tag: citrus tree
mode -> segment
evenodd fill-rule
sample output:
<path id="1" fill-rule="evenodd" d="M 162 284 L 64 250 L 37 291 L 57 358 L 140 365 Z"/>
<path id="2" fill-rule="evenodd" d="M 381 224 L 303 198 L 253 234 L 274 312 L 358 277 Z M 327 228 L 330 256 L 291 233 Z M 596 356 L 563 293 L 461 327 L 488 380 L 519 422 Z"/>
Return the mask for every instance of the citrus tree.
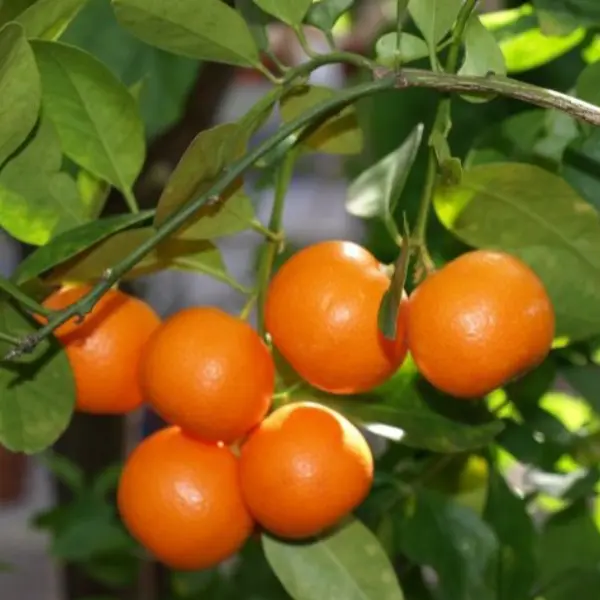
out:
<path id="1" fill-rule="evenodd" d="M 0 278 L 0 443 L 11 451 L 33 454 L 49 449 L 66 430 L 75 410 L 95 414 L 126 414 L 147 402 L 171 424 L 142 442 L 126 460 L 90 481 L 78 466 L 50 453 L 47 463 L 74 493 L 72 502 L 37 517 L 37 524 L 54 532 L 52 551 L 61 560 L 82 563 L 90 574 L 117 590 L 135 578 L 140 561 L 151 555 L 172 569 L 171 597 L 461 600 L 594 598 L 600 582 L 600 537 L 597 511 L 600 359 L 600 234 L 598 166 L 600 142 L 600 9 L 594 0 L 538 0 L 510 10 L 480 15 L 476 0 L 397 0 L 390 26 L 364 55 L 339 48 L 332 31 L 354 3 L 347 0 L 238 0 L 231 6 L 221 0 L 114 0 L 103 5 L 120 29 L 166 61 L 181 56 L 186 74 L 199 61 L 232 65 L 260 72 L 273 86 L 242 118 L 198 133 L 169 177 L 155 209 L 140 211 L 133 189 L 146 157 L 146 127 L 155 132 L 174 116 L 151 114 L 140 98 L 145 82 L 127 82 L 81 45 L 66 28 L 85 3 L 79 0 L 7 1 L 0 5 L 0 226 L 17 239 L 35 247 L 9 280 Z M 410 126 L 403 140 L 354 176 L 348 190 L 347 211 L 368 221 L 394 255 L 385 266 L 365 248 L 345 240 L 321 242 L 282 259 L 286 240 L 281 218 L 296 162 L 307 153 L 359 154 L 367 142 L 359 117 L 384 94 L 398 108 L 413 89 L 423 89 L 436 105 L 434 118 L 420 123 L 418 108 L 402 116 Z M 118 289 L 121 282 L 166 268 L 192 270 L 228 283 L 247 300 L 240 315 L 228 315 L 216 307 L 194 307 L 162 322 L 146 304 Z M 216 240 L 248 230 L 264 237 L 254 286 L 247 290 L 226 271 Z M 308 52 L 309 60 L 298 66 L 283 65 L 270 50 L 264 27 L 275 20 L 288 26 Z M 274 181 L 274 203 L 268 224 L 257 219 L 243 180 L 253 170 Z M 525 81 L 522 73 L 569 55 L 577 66 L 556 90 Z M 341 91 L 310 84 L 309 75 L 320 66 L 339 63 L 357 70 L 353 83 Z M 508 99 L 521 103 L 518 110 L 477 137 L 472 130 L 478 114 Z M 123 214 L 99 218 L 110 187 L 123 195 Z M 304 37 L 306 24 L 322 31 L 331 48 L 315 54 Z M 254 137 L 277 107 L 281 127 L 258 144 Z M 357 425 L 387 442 L 375 457 Z M 468 115 L 457 132 L 452 120 L 460 112 Z M 256 312 L 256 329 L 246 322 Z"/>

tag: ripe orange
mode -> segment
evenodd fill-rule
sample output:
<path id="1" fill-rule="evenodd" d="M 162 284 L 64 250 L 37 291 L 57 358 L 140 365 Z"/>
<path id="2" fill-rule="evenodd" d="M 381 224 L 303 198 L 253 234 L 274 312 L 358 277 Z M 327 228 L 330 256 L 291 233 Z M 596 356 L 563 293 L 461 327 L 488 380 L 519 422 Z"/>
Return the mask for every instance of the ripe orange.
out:
<path id="1" fill-rule="evenodd" d="M 312 402 L 297 402 L 279 408 L 266 418 L 250 435 L 241 450 L 240 463 L 241 483 L 244 499 L 252 515 L 264 528 L 281 537 L 298 539 L 312 536 L 331 527 L 360 504 L 369 492 L 373 478 L 373 459 L 369 446 L 360 431 L 345 418 L 333 410 Z"/>
<path id="2" fill-rule="evenodd" d="M 180 426 L 196 436 L 209 441 L 233 442 L 245 434 L 262 420 L 270 408 L 275 382 L 274 363 L 267 347 L 255 331 L 245 322 L 213 307 L 195 307 L 180 311 L 165 321 L 147 345 L 141 361 L 141 380 L 148 402 L 166 421 Z"/>
<path id="3" fill-rule="evenodd" d="M 139 362 L 142 348 L 160 324 L 160 319 L 146 303 L 118 290 L 110 289 L 98 302 L 80 325 L 74 317 L 58 328 L 54 333 L 64 346 L 73 371 L 77 390 L 76 407 L 78 411 L 99 414 L 124 414 L 137 408 L 144 402 L 138 377 Z M 91 286 L 80 285 L 61 289 L 50 295 L 42 304 L 49 309 L 61 310 L 75 302 L 89 292 Z M 45 322 L 45 318 L 37 317 L 40 321 Z"/>
<path id="4" fill-rule="evenodd" d="M 456 397 L 473 398 L 486 394 L 539 364 L 549 352 L 554 334 L 555 319 L 552 305 L 543 284 L 534 272 L 517 258 L 501 252 L 478 250 L 464 254 L 427 278 L 412 294 L 409 301 L 410 317 L 408 327 L 409 348 L 419 370 L 428 381 L 441 390 Z"/>
<path id="5" fill-rule="evenodd" d="M 392 375 L 402 363 L 407 354 L 405 305 L 400 311 L 397 326 L 397 337 L 394 342 L 383 337 L 378 328 L 378 311 L 382 298 L 390 283 L 380 264 L 366 249 L 352 242 L 326 241 L 302 249 L 283 264 L 270 283 L 265 306 L 265 322 L 274 344 L 298 374 L 313 386 L 331 393 L 357 393 L 367 391 L 382 383 Z"/>
<path id="6" fill-rule="evenodd" d="M 133 537 L 159 560 L 174 569 L 187 570 L 204 569 L 215 565 L 238 551 L 253 531 L 254 523 L 243 501 L 239 481 L 239 463 L 231 450 L 223 445 L 204 442 L 189 436 L 178 427 L 172 426 L 161 430 L 145 439 L 126 460 L 119 484 L 117 498 L 119 511 L 123 521 Z"/>

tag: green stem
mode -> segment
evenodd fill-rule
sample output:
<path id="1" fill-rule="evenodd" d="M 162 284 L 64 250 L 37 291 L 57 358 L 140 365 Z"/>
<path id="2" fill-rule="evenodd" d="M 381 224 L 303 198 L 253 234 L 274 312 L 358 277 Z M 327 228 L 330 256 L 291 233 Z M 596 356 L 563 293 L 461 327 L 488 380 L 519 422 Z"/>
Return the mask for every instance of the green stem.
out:
<path id="1" fill-rule="evenodd" d="M 7 334 L 3 332 L 0 332 L 0 341 L 6 342 L 14 345 L 19 343 L 20 341 L 19 339 L 11 335 Z"/>
<path id="2" fill-rule="evenodd" d="M 45 316 L 49 316 L 52 312 L 37 302 L 20 289 L 20 288 L 10 281 L 0 276 L 0 289 L 10 296 L 31 313 Z"/>
<path id="3" fill-rule="evenodd" d="M 281 241 L 280 236 L 269 228 L 264 226 L 258 219 L 252 219 L 249 223 L 251 228 L 258 233 L 264 236 L 267 240 L 272 241 L 277 243 Z"/>
<path id="4" fill-rule="evenodd" d="M 269 80 L 277 86 L 283 82 L 277 77 L 266 67 L 261 63 L 256 64 L 256 69 L 260 72 Z"/>
<path id="5" fill-rule="evenodd" d="M 437 163 L 434 150 L 430 146 L 425 181 L 421 197 L 415 226 L 412 237 L 416 242 L 421 243 L 425 238 L 426 226 L 435 188 L 437 172 Z"/>
<path id="6" fill-rule="evenodd" d="M 127 188 L 123 190 L 123 194 L 124 198 L 129 210 L 132 214 L 136 214 L 140 212 L 139 206 L 135 197 L 131 189 Z"/>
<path id="7" fill-rule="evenodd" d="M 293 169 L 297 155 L 297 148 L 291 148 L 285 156 L 278 170 L 276 180 L 273 205 L 268 229 L 278 236 L 279 240 L 267 240 L 264 245 L 259 266 L 258 279 L 258 330 L 261 335 L 265 336 L 264 309 L 267 289 L 270 279 L 273 266 L 282 238 L 282 221 L 286 195 L 293 173 Z"/>
<path id="8" fill-rule="evenodd" d="M 309 58 L 314 58 L 318 56 L 318 55 L 312 48 L 309 43 L 305 35 L 303 26 L 301 25 L 294 28 L 294 30 L 302 48 Z"/>

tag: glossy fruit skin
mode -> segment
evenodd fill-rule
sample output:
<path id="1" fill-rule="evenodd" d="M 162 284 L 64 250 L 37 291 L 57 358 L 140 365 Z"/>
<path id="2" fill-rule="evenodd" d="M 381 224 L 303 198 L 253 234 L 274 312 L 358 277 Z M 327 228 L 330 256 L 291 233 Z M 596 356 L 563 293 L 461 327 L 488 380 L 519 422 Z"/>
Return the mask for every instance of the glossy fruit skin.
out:
<path id="1" fill-rule="evenodd" d="M 138 373 L 141 353 L 147 341 L 160 325 L 160 319 L 146 303 L 116 289 L 112 289 L 103 295 L 81 324 L 77 324 L 75 318 L 69 320 L 55 331 L 55 335 L 63 345 L 72 367 L 77 389 L 76 408 L 79 412 L 95 414 L 124 414 L 139 408 L 144 400 L 139 382 Z M 46 308 L 60 310 L 72 304 L 89 292 L 90 286 L 79 285 L 60 289 L 49 296 L 43 303 Z M 40 316 L 39 321 L 46 322 Z"/>
<path id="2" fill-rule="evenodd" d="M 160 561 L 174 569 L 193 570 L 211 567 L 238 552 L 253 531 L 254 523 L 243 501 L 239 481 L 239 461 L 229 448 L 221 444 L 207 443 L 189 436 L 176 426 L 170 426 L 151 435 L 139 444 L 125 462 L 118 488 L 117 503 L 122 520 L 133 537 Z"/>
<path id="3" fill-rule="evenodd" d="M 409 302 L 410 318 L 408 328 L 408 336 L 410 352 L 420 372 L 435 387 L 455 397 L 468 399 L 482 396 L 535 367 L 545 358 L 551 347 L 555 329 L 555 318 L 552 304 L 543 284 L 536 274 L 524 263 L 515 257 L 502 252 L 477 250 L 465 253 L 428 277 L 411 295 Z"/>
<path id="4" fill-rule="evenodd" d="M 267 346 L 253 329 L 245 322 L 213 307 L 193 307 L 181 311 L 168 318 L 147 344 L 141 363 L 140 376 L 148 403 L 168 422 L 182 427 L 195 436 L 208 441 L 234 442 L 260 423 L 270 408 L 275 384 L 275 367 Z"/>
<path id="5" fill-rule="evenodd" d="M 271 413 L 249 437 L 242 447 L 240 459 L 241 482 L 244 499 L 252 515 L 263 528 L 283 538 L 298 539 L 310 537 L 332 527 L 359 505 L 368 494 L 373 480 L 373 458 L 368 444 L 360 431 L 344 417 L 331 409 L 312 402 L 297 402 L 282 407 Z"/>
<path id="6" fill-rule="evenodd" d="M 406 334 L 406 299 L 400 311 L 395 342 L 385 339 L 378 327 L 378 314 L 380 303 L 390 283 L 379 262 L 366 249 L 352 242 L 334 240 L 317 243 L 301 250 L 285 262 L 274 276 L 269 286 L 265 306 L 266 327 L 276 347 L 299 375 L 314 387 L 335 394 L 350 394 L 368 391 L 385 381 L 400 367 L 407 353 Z"/>

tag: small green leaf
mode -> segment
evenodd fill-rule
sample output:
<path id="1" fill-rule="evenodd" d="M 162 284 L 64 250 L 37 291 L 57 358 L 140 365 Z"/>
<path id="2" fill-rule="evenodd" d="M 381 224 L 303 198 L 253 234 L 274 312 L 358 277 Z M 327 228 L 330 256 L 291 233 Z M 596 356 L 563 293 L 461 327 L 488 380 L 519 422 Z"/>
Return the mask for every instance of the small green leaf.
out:
<path id="1" fill-rule="evenodd" d="M 391 32 L 384 35 L 377 40 L 375 50 L 377 62 L 383 65 L 391 68 L 396 66 L 399 62 L 403 64 L 423 58 L 428 56 L 429 52 L 426 42 L 422 39 L 414 35 L 403 32 L 400 38 L 400 49 L 397 48 L 397 32 Z"/>
<path id="2" fill-rule="evenodd" d="M 92 484 L 91 490 L 93 494 L 98 496 L 103 497 L 117 489 L 119 480 L 123 470 L 123 464 L 116 464 L 107 467 L 100 472 L 94 480 Z"/>
<path id="3" fill-rule="evenodd" d="M 393 273 L 389 288 L 384 295 L 380 304 L 378 315 L 378 327 L 385 337 L 391 340 L 395 340 L 397 332 L 397 325 L 400 307 L 404 294 L 404 289 L 410 256 L 410 249 L 409 238 L 406 234 L 402 241 L 401 251 L 395 264 Z"/>
<path id="4" fill-rule="evenodd" d="M 338 154 L 356 154 L 361 151 L 363 143 L 363 136 L 357 118 L 354 106 L 348 106 L 316 128 L 310 127 L 305 130 L 306 138 L 302 142 L 311 148 L 320 152 Z M 306 85 L 293 88 L 280 101 L 281 117 L 284 122 L 290 122 L 305 112 L 310 108 L 333 98 L 338 92 L 330 88 L 319 86 Z"/>
<path id="5" fill-rule="evenodd" d="M 34 55 L 21 27 L 13 23 L 9 23 L 0 30 L 0 169 L 9 156 L 14 153 L 25 140 L 35 125 L 38 118 L 41 96 L 40 79 L 36 64 Z"/>
<path id="6" fill-rule="evenodd" d="M 74 47 L 55 42 L 34 41 L 33 45 L 42 78 L 43 107 L 49 117 L 56 125 L 64 153 L 75 162 L 99 177 L 103 178 L 124 193 L 130 193 L 131 188 L 141 169 L 145 156 L 145 143 L 143 127 L 135 100 L 124 85 L 99 61 L 85 52 Z"/>
<path id="7" fill-rule="evenodd" d="M 170 0 L 111 0 L 117 17 L 122 26 L 147 43 L 175 54 L 206 61 L 219 62 L 246 67 L 260 65 L 259 52 L 252 35 L 241 14 L 220 0 L 203 0 L 199 3 L 193 2 L 178 2 L 174 3 Z"/>
<path id="8" fill-rule="evenodd" d="M 76 493 L 82 491 L 85 485 L 85 476 L 83 470 L 75 463 L 65 456 L 53 452 L 49 452 L 42 456 L 42 462 L 52 473 L 55 477 L 68 487 L 70 491 Z"/>
<path id="9" fill-rule="evenodd" d="M 305 600 L 341 599 L 346 600 L 403 600 L 404 597 L 393 568 L 389 560 L 375 535 L 364 525 L 356 520 L 352 520 L 331 535 L 318 541 L 300 544 L 284 542 L 264 535 L 262 539 L 264 552 L 271 567 L 287 591 L 293 598 Z"/>
<path id="10" fill-rule="evenodd" d="M 589 364 L 591 365 L 579 366 L 572 365 L 561 368 L 561 375 L 565 377 L 568 382 L 586 401 L 594 410 L 598 414 L 600 414 L 600 366 Z"/>
<path id="11" fill-rule="evenodd" d="M 129 214 L 119 215 L 87 223 L 58 235 L 47 244 L 39 248 L 28 256 L 21 262 L 13 276 L 13 280 L 18 284 L 24 283 L 77 255 L 77 254 L 110 236 L 150 218 L 152 214 L 150 210 L 133 215 Z"/>
<path id="12" fill-rule="evenodd" d="M 412 561 L 418 564 L 432 567 L 440 578 L 439 589 L 441 598 L 452 600 L 496 600 L 496 579 L 498 543 L 492 530 L 472 509 L 459 505 L 441 494 L 430 490 L 422 489 L 404 503 L 403 513 L 397 522 L 398 539 L 402 552 Z"/>
<path id="13" fill-rule="evenodd" d="M 486 505 L 484 511 L 484 519 L 492 528 L 499 542 L 497 582 L 497 600 L 513 600 L 517 598 L 527 598 L 535 581 L 536 571 L 535 539 L 536 535 L 533 523 L 524 500 L 516 496 L 510 489 L 502 476 L 496 470 L 491 470 Z"/>
<path id="14" fill-rule="evenodd" d="M 62 163 L 61 147 L 56 131 L 51 121 L 43 116 L 27 143 L 16 153 L 0 172 L 0 225 L 19 240 L 34 245 L 44 245 L 54 235 L 80 225 L 89 220 L 88 210 L 79 197 L 75 183 L 70 176 L 60 170 Z"/>
<path id="15" fill-rule="evenodd" d="M 0 389 L 2 401 L 0 403 L 0 443 L 10 450 L 30 454 L 37 453 L 54 443 L 66 429 L 70 421 L 75 406 L 75 384 L 68 359 L 58 343 L 53 337 L 40 342 L 33 353 L 11 362 L 0 362 Z M 37 330 L 31 319 L 24 316 L 8 302 L 4 301 L 0 305 L 0 331 L 19 338 L 32 334 Z M 10 350 L 10 345 L 0 340 L 0 358 Z"/>
<path id="16" fill-rule="evenodd" d="M 556 334 L 574 339 L 581 339 L 600 333 L 600 315 L 597 309 L 600 298 L 600 215 L 561 178 L 536 166 L 517 163 L 494 163 L 475 167 L 465 172 L 460 185 L 437 189 L 434 205 L 441 220 L 456 236 L 472 246 L 500 249 L 515 255 L 523 260 L 540 276 L 546 287 L 553 303 L 557 319 Z"/>
<path id="17" fill-rule="evenodd" d="M 577 96 L 581 99 L 596 105 L 600 106 L 600 60 L 587 66 L 580 74 L 577 80 L 576 87 Z"/>
<path id="18" fill-rule="evenodd" d="M 271 19 L 269 15 L 257 6 L 253 0 L 235 0 L 235 8 L 243 17 L 258 48 L 263 51 L 268 50 L 269 46 L 269 41 L 267 31 L 267 26 Z"/>
<path id="19" fill-rule="evenodd" d="M 287 0 L 283 2 L 280 0 L 254 0 L 259 7 L 267 13 L 272 15 L 281 21 L 291 26 L 299 26 L 302 22 L 306 14 L 312 3 L 312 0 Z"/>
<path id="20" fill-rule="evenodd" d="M 346 208 L 349 213 L 360 218 L 369 218 L 378 217 L 384 220 L 393 214 L 402 193 L 421 144 L 423 132 L 423 124 L 418 124 L 400 146 L 363 172 L 349 185 Z"/>
<path id="21" fill-rule="evenodd" d="M 304 19 L 306 23 L 313 26 L 327 34 L 331 34 L 332 31 L 339 18 L 353 6 L 355 0 L 321 0 L 312 3 Z"/>
<path id="22" fill-rule="evenodd" d="M 449 32 L 453 25 L 460 10 L 462 4 L 462 0 L 411 0 L 408 6 L 408 10 L 412 18 L 430 47 L 435 48 L 436 44 Z"/>
<path id="23" fill-rule="evenodd" d="M 17 22 L 23 26 L 27 37 L 50 40 L 58 39 L 69 24 L 75 17 L 79 11 L 85 4 L 87 0 L 37 0 L 23 11 L 15 20 Z"/>
<path id="24" fill-rule="evenodd" d="M 85 169 L 80 169 L 77 175 L 76 182 L 79 195 L 83 203 L 86 207 L 90 218 L 98 218 L 102 212 L 109 195 L 111 187 L 107 182 L 100 178 L 95 176 Z"/>

